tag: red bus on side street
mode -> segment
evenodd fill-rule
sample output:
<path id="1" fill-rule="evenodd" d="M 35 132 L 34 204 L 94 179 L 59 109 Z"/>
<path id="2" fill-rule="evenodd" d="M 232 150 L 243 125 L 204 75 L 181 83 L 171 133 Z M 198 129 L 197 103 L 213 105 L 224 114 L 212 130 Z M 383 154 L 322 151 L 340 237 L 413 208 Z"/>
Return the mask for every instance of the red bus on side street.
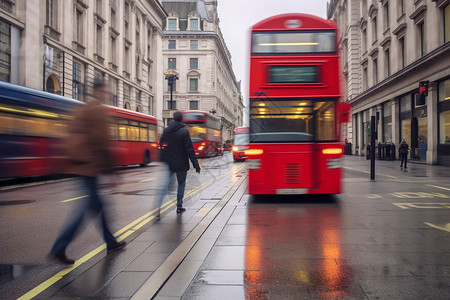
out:
<path id="1" fill-rule="evenodd" d="M 67 161 L 65 141 L 67 137 L 67 128 L 75 107 L 85 103 L 53 94 L 7 83 L 0 82 L 0 179 L 57 174 L 67 172 Z M 156 117 L 110 106 L 106 106 L 112 121 L 110 125 L 111 145 L 116 166 L 132 165 L 136 164 L 145 165 L 158 159 L 158 152 L 156 138 Z"/>
<path id="2" fill-rule="evenodd" d="M 249 127 L 238 127 L 233 130 L 233 133 L 234 137 L 232 150 L 233 156 L 234 161 L 243 160 L 244 160 L 248 157 L 245 154 L 245 150 L 249 149 L 248 148 L 250 130 Z"/>
<path id="3" fill-rule="evenodd" d="M 333 194 L 341 192 L 341 179 L 342 175 L 340 162 L 343 150 L 340 140 L 340 126 L 345 105 L 339 102 L 341 95 L 339 83 L 339 57 L 337 43 L 337 26 L 335 22 L 306 14 L 290 13 L 271 17 L 261 21 L 252 27 L 249 95 L 250 105 L 250 138 L 249 149 L 244 152 L 248 156 L 249 178 L 249 194 Z"/>
<path id="4" fill-rule="evenodd" d="M 199 157 L 209 157 L 216 156 L 223 153 L 221 124 L 220 119 L 204 111 L 193 110 L 183 112 L 183 122 L 189 131 L 194 148 L 195 154 Z"/>

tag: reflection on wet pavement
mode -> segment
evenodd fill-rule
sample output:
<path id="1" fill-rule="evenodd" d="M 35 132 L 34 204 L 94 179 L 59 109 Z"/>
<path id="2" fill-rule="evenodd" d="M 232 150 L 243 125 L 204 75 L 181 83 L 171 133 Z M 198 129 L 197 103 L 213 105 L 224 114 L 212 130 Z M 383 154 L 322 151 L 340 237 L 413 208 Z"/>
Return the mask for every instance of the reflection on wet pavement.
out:
<path id="1" fill-rule="evenodd" d="M 15 264 L 0 264 L 0 287 L 6 283 L 7 283 L 16 279 L 31 271 L 37 267 L 37 265 Z"/>

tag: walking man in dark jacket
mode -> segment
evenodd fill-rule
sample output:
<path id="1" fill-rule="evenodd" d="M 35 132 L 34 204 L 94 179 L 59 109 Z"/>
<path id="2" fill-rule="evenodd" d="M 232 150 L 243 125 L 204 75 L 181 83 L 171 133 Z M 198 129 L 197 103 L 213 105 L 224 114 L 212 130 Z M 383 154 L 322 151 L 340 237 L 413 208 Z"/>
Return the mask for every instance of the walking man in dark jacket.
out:
<path id="1" fill-rule="evenodd" d="M 182 120 L 182 112 L 176 111 L 173 115 L 174 120 L 168 127 L 164 129 L 163 134 L 160 140 L 161 148 L 161 161 L 167 164 L 169 169 L 166 181 L 159 196 L 159 206 L 160 208 L 167 192 L 172 178 L 175 174 L 176 176 L 178 184 L 177 197 L 177 213 L 183 213 L 186 209 L 182 207 L 186 181 L 187 171 L 190 169 L 189 164 L 189 160 L 190 160 L 197 173 L 200 173 L 200 167 L 196 157 L 190 136 L 188 131 L 181 122 Z"/>
<path id="2" fill-rule="evenodd" d="M 399 153 L 401 160 L 401 168 L 403 171 L 403 163 L 404 165 L 404 169 L 406 172 L 407 166 L 407 155 L 409 151 L 409 145 L 407 144 L 405 139 L 403 139 L 399 147 Z"/>

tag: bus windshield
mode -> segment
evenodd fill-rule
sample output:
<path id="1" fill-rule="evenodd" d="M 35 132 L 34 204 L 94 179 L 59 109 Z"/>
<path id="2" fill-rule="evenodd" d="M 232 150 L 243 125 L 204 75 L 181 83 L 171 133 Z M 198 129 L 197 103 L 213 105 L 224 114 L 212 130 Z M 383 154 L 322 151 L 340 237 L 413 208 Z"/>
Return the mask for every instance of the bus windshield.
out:
<path id="1" fill-rule="evenodd" d="M 234 144 L 235 146 L 244 145 L 248 145 L 249 143 L 249 134 L 247 133 L 243 134 L 235 134 L 234 137 Z"/>
<path id="2" fill-rule="evenodd" d="M 286 31 L 282 32 L 278 31 L 257 31 L 252 34 L 252 54 L 256 55 L 269 54 L 285 54 L 326 53 L 336 53 L 335 44 L 335 31 Z"/>
<path id="3" fill-rule="evenodd" d="M 251 114 L 250 118 L 251 138 L 251 142 L 302 142 L 325 141 L 336 141 L 335 126 L 335 101 L 320 101 L 304 100 L 300 99 L 296 100 L 263 100 L 257 99 L 251 101 Z"/>
<path id="4" fill-rule="evenodd" d="M 190 134 L 191 140 L 194 143 L 198 142 L 202 142 L 205 138 L 206 132 L 206 128 L 204 125 L 198 124 L 186 124 L 186 128 L 187 128 Z"/>

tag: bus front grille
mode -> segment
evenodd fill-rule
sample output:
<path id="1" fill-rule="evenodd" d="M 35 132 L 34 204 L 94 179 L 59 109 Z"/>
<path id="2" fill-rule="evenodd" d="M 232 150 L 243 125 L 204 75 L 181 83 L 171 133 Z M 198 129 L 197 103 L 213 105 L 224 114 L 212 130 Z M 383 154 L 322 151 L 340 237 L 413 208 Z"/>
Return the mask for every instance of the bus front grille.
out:
<path id="1" fill-rule="evenodd" d="M 300 166 L 297 164 L 287 164 L 285 168 L 285 174 L 286 184 L 297 184 L 299 183 L 300 175 Z"/>

